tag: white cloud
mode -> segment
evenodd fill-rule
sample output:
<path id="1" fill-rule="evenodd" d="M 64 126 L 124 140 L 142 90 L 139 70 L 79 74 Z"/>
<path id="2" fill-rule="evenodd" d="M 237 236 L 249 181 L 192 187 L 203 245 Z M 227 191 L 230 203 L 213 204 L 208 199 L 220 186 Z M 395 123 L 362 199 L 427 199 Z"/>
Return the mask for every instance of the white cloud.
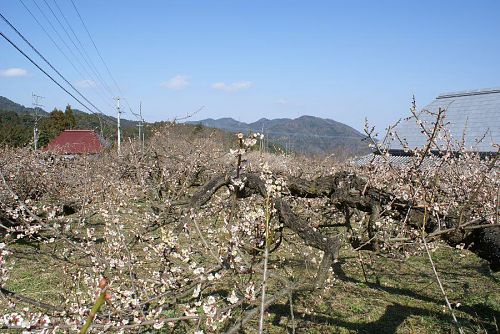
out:
<path id="1" fill-rule="evenodd" d="M 25 76 L 27 75 L 27 71 L 25 69 L 19 68 L 7 68 L 9 69 L 0 70 L 0 75 L 4 77 L 20 77 Z"/>
<path id="2" fill-rule="evenodd" d="M 97 84 L 95 81 L 88 79 L 84 79 L 84 80 L 77 81 L 75 85 L 80 88 L 93 88 L 97 86 Z"/>
<path id="3" fill-rule="evenodd" d="M 176 75 L 168 80 L 168 81 L 162 83 L 161 86 L 170 89 L 175 90 L 179 90 L 184 88 L 188 86 L 189 84 L 189 77 L 184 75 Z"/>
<path id="4" fill-rule="evenodd" d="M 289 103 L 289 101 L 285 99 L 281 98 L 283 99 L 279 99 L 275 102 L 279 105 L 288 105 Z"/>
<path id="5" fill-rule="evenodd" d="M 224 91 L 229 92 L 233 92 L 241 90 L 250 88 L 254 84 L 250 81 L 239 81 L 227 84 L 223 82 L 218 82 L 211 85 L 212 88 L 215 89 Z"/>

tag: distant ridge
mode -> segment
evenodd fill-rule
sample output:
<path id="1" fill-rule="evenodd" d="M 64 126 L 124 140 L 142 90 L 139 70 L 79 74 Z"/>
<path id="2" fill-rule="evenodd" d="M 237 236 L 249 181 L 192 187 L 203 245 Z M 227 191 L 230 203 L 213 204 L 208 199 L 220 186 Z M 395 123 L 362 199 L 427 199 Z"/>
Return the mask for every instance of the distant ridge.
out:
<path id="1" fill-rule="evenodd" d="M 26 107 L 11 100 L 3 96 L 0 96 L 0 111 L 9 111 L 17 113 L 19 115 L 35 115 L 35 109 L 33 108 Z M 122 118 L 121 121 L 122 126 L 125 127 L 129 126 L 134 127 L 139 123 L 136 121 L 130 120 Z M 75 115 L 82 115 L 92 117 L 94 116 L 91 114 L 72 107 L 72 109 Z M 38 115 L 46 116 L 50 113 L 41 108 L 37 108 Z M 107 118 L 111 119 L 116 122 L 116 117 L 107 115 Z M 63 112 L 65 106 L 61 106 L 60 108 Z"/>
<path id="2" fill-rule="evenodd" d="M 270 140 L 284 147 L 288 147 L 293 151 L 297 153 L 322 155 L 334 153 L 345 157 L 350 156 L 364 154 L 369 152 L 367 142 L 362 140 L 366 137 L 348 125 L 329 119 L 325 119 L 312 116 L 302 116 L 294 119 L 284 118 L 270 120 L 264 118 L 252 123 L 239 122 L 231 118 L 208 119 L 186 122 L 192 124 L 199 124 L 209 127 L 221 129 L 234 132 L 264 132 Z"/>
<path id="3" fill-rule="evenodd" d="M 34 108 L 29 108 L 17 103 L 12 101 L 6 97 L 0 96 L 0 110 L 9 111 L 11 111 L 16 113 L 20 115 L 27 114 L 32 114 L 36 113 Z M 37 108 L 38 114 L 44 115 L 48 113 L 41 108 Z"/>

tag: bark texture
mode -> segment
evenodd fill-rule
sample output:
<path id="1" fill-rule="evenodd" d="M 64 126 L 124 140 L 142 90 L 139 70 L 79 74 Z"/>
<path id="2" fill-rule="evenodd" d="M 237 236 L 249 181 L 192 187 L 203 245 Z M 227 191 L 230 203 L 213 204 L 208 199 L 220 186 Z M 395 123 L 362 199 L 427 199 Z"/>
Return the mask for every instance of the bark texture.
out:
<path id="1" fill-rule="evenodd" d="M 366 181 L 352 173 L 341 172 L 331 176 L 321 177 L 314 180 L 309 180 L 298 178 L 287 178 L 287 185 L 291 196 L 306 198 L 329 198 L 339 210 L 345 214 L 345 221 L 349 222 L 352 211 L 357 210 L 367 213 L 370 217 L 367 228 L 369 242 L 363 247 L 374 250 L 379 250 L 379 244 L 384 240 L 377 240 L 372 226 L 381 216 L 381 207 L 386 208 L 390 206 L 390 210 L 384 210 L 384 215 L 390 215 L 400 222 L 406 219 L 406 224 L 412 228 L 419 229 L 423 227 L 427 233 L 443 239 L 452 246 L 463 243 L 472 251 L 489 262 L 492 270 L 500 270 L 500 226 L 488 226 L 485 220 L 480 220 L 478 224 L 484 224 L 484 228 L 479 228 L 468 230 L 461 227 L 458 218 L 452 216 L 440 217 L 441 227 L 435 218 L 425 213 L 424 209 L 415 207 L 410 202 L 397 199 L 394 195 L 368 185 Z M 289 229 L 295 233 L 308 245 L 324 252 L 325 256 L 318 272 L 318 281 L 324 280 L 324 268 L 330 267 L 338 259 L 341 242 L 338 237 L 328 235 L 314 228 L 304 219 L 294 213 L 286 197 L 272 199 L 277 212 L 277 217 L 284 227 Z M 192 197 L 189 205 L 189 209 L 198 209 L 210 200 L 214 193 L 223 186 L 229 186 L 231 182 L 231 174 L 222 174 L 209 181 L 197 192 Z M 255 194 L 266 196 L 265 184 L 257 173 L 246 173 L 239 176 L 245 181 L 245 188 L 235 193 L 239 199 Z M 438 228 L 442 228 L 444 222 L 447 233 L 438 233 Z"/>

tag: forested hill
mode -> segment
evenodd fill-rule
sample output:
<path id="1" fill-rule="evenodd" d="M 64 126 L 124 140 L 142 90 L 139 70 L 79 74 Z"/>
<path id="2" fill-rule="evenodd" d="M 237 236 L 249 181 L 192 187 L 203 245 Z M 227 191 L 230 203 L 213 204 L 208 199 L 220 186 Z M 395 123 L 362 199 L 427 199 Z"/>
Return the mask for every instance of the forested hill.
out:
<path id="1" fill-rule="evenodd" d="M 191 124 L 200 124 L 204 126 L 234 132 L 263 132 L 266 136 L 266 146 L 272 149 L 311 155 L 317 155 L 334 154 L 340 158 L 369 153 L 368 145 L 363 134 L 345 124 L 330 119 L 326 119 L 310 116 L 302 116 L 295 119 L 284 118 L 271 120 L 264 118 L 252 123 L 239 122 L 231 118 L 211 119 L 187 122 Z M 115 139 L 116 129 L 116 118 L 111 116 L 101 117 L 101 122 L 97 116 L 75 109 L 68 105 L 63 109 L 54 108 L 51 112 L 38 108 L 35 113 L 35 109 L 26 107 L 0 95 L 0 146 L 24 146 L 33 141 L 33 128 L 35 120 L 35 114 L 39 116 L 39 125 L 40 133 L 38 147 L 43 146 L 65 129 L 93 129 L 100 133 L 102 124 L 104 137 L 111 141 Z M 121 121 L 124 137 L 135 137 L 137 133 L 137 122 L 125 119 Z"/>
<path id="2" fill-rule="evenodd" d="M 28 114 L 28 115 L 35 114 L 35 109 L 33 108 L 29 108 L 17 103 L 12 101 L 6 97 L 0 96 L 0 110 L 14 112 L 19 115 Z M 37 108 L 38 115 L 39 114 L 44 115 L 49 114 L 41 108 Z"/>
<path id="3" fill-rule="evenodd" d="M 231 118 L 210 119 L 188 122 L 195 124 L 201 124 L 205 126 L 217 128 L 235 132 L 263 132 L 271 141 L 279 144 L 293 152 L 308 154 L 329 154 L 334 153 L 345 156 L 357 155 L 369 152 L 368 143 L 363 140 L 365 136 L 353 128 L 345 124 L 329 119 L 325 119 L 312 116 L 302 116 L 294 119 L 284 118 L 271 120 L 264 118 L 252 123 L 246 123 L 237 121 Z"/>
<path id="4" fill-rule="evenodd" d="M 0 95 L 0 146 L 24 146 L 29 144 L 33 139 L 33 128 L 35 121 L 35 114 L 39 119 L 39 126 L 40 132 L 38 145 L 41 147 L 47 144 L 51 139 L 56 137 L 59 133 L 66 129 L 92 129 L 100 132 L 101 123 L 104 136 L 109 140 L 113 140 L 116 130 L 115 126 L 116 118 L 110 116 L 104 117 L 108 120 L 106 122 L 102 116 L 100 121 L 96 115 L 88 113 L 75 109 L 68 105 L 64 110 L 54 108 L 50 113 L 40 108 L 35 109 L 26 107 Z M 137 122 L 123 119 L 121 121 L 124 137 L 130 136 L 134 136 L 137 130 Z"/>

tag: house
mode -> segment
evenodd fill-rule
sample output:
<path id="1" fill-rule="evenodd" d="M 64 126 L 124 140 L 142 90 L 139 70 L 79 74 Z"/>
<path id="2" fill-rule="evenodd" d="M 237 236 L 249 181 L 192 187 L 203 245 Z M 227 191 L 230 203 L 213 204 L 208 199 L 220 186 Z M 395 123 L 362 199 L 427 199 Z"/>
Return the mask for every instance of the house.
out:
<path id="1" fill-rule="evenodd" d="M 488 89 L 450 93 L 440 95 L 430 104 L 417 114 L 418 118 L 429 131 L 433 129 L 439 109 L 443 110 L 445 128 L 451 137 L 467 151 L 486 153 L 496 152 L 498 148 L 494 146 L 500 144 L 500 88 L 496 89 Z M 398 124 L 394 130 L 398 137 L 403 138 L 408 150 L 424 146 L 427 141 L 427 136 L 423 134 L 421 127 L 413 117 Z M 389 147 L 389 153 L 393 155 L 403 154 L 406 146 L 397 140 L 393 140 Z M 436 137 L 436 142 L 441 150 L 446 150 L 447 143 L 445 139 L 448 135 L 441 130 Z"/>
<path id="2" fill-rule="evenodd" d="M 489 156 L 498 154 L 500 139 L 500 88 L 447 93 L 439 95 L 435 100 L 415 115 L 403 120 L 391 130 L 393 136 L 386 148 L 389 154 L 388 160 L 396 164 L 404 164 L 410 159 L 412 150 L 424 148 L 429 138 L 426 134 L 432 134 L 435 126 L 438 112 L 441 110 L 442 123 L 443 127 L 438 127 L 433 139 L 434 143 L 428 153 L 441 154 L 446 151 L 456 153 L 465 151 L 476 152 L 482 156 Z M 364 165 L 382 159 L 372 154 L 360 158 L 354 164 L 359 165 Z"/>
<path id="3" fill-rule="evenodd" d="M 65 130 L 50 142 L 43 150 L 59 154 L 95 154 L 100 152 L 103 150 L 104 146 L 99 136 L 92 130 Z"/>

